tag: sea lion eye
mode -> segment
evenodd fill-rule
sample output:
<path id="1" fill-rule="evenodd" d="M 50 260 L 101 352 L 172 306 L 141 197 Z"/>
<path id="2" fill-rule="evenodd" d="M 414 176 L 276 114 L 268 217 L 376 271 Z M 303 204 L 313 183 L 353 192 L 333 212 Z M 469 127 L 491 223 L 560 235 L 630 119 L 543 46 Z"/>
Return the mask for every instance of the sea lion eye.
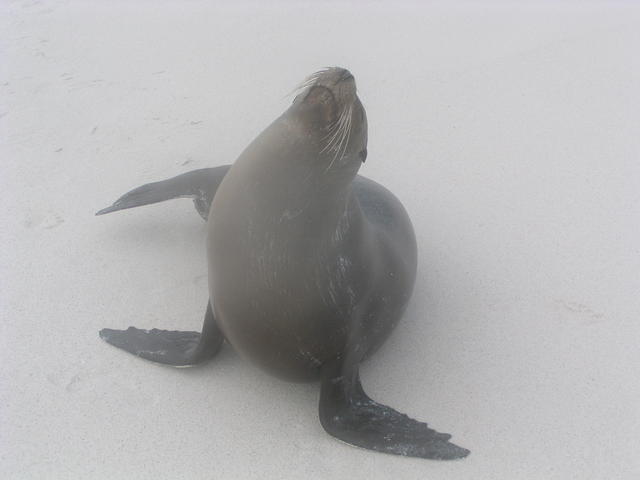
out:
<path id="1" fill-rule="evenodd" d="M 359 152 L 359 155 L 362 162 L 363 163 L 364 163 L 367 157 L 367 150 L 366 148 Z"/>

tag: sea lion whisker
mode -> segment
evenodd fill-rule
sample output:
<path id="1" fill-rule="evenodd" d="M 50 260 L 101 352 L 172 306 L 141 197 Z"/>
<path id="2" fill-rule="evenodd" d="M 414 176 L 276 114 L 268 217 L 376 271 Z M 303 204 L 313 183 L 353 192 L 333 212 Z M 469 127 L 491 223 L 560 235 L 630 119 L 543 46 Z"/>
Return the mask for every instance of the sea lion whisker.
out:
<path id="1" fill-rule="evenodd" d="M 329 171 L 337 158 L 340 157 L 340 162 L 344 158 L 349 141 L 351 131 L 352 107 L 351 105 L 348 110 L 346 108 L 344 112 L 346 114 L 344 124 L 341 130 L 342 130 L 339 142 L 335 151 L 335 155 L 327 168 L 324 173 L 325 174 Z"/>
<path id="2" fill-rule="evenodd" d="M 349 113 L 347 116 L 347 123 L 344 130 L 344 133 L 339 145 L 338 152 L 342 149 L 342 153 L 340 156 L 340 162 L 345 157 L 346 151 L 348 147 L 351 130 L 352 116 L 352 107 L 349 108 Z M 344 141 L 344 146 L 343 144 Z"/>
<path id="3" fill-rule="evenodd" d="M 336 130 L 332 138 L 330 143 L 332 144 L 332 149 L 335 148 L 346 125 L 347 119 L 347 113 L 345 108 L 342 113 L 340 117 L 338 125 L 336 126 Z"/>
<path id="4" fill-rule="evenodd" d="M 339 154 L 339 149 L 333 150 L 333 148 L 332 147 L 332 151 L 335 151 L 334 155 L 331 161 L 326 169 L 325 168 L 324 174 L 325 174 L 330 170 L 336 159 Z"/>
<path id="5" fill-rule="evenodd" d="M 341 124 L 340 134 L 334 145 L 334 150 L 336 153 L 336 155 L 340 155 L 339 154 L 342 149 L 342 146 L 345 138 L 348 127 L 348 115 L 345 115 L 345 119 L 342 125 Z"/>
<path id="6" fill-rule="evenodd" d="M 330 124 L 329 129 L 329 133 L 322 139 L 325 139 L 330 135 L 335 132 L 336 129 L 338 129 L 340 124 L 344 117 L 345 113 L 345 109 L 343 109 L 340 113 L 340 115 Z"/>
<path id="7" fill-rule="evenodd" d="M 353 108 L 353 106 L 350 106 L 349 111 L 348 122 L 347 131 L 347 135 L 345 143 L 343 150 L 343 159 L 346 152 L 348 148 L 350 137 L 352 130 Z"/>
<path id="8" fill-rule="evenodd" d="M 340 133 L 344 127 L 344 124 L 346 120 L 346 108 L 341 114 L 339 118 L 331 128 L 329 132 L 325 138 L 332 134 L 331 138 L 327 144 L 321 151 L 321 153 L 328 150 L 332 151 L 336 141 Z"/>
<path id="9" fill-rule="evenodd" d="M 329 151 L 333 151 L 337 153 L 340 148 L 340 144 L 343 137 L 347 122 L 346 110 L 343 115 L 339 126 L 329 145 L 330 146 Z"/>
<path id="10" fill-rule="evenodd" d="M 338 117 L 338 118 L 331 123 L 329 127 L 329 132 L 322 139 L 326 139 L 333 134 L 334 136 L 336 132 L 339 128 L 339 127 L 344 115 L 344 110 Z"/>

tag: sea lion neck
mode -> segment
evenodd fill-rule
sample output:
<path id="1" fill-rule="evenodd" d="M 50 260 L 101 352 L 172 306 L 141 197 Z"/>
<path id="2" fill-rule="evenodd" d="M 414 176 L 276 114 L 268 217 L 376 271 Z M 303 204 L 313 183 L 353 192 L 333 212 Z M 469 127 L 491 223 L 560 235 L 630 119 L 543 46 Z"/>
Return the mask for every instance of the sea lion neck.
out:
<path id="1" fill-rule="evenodd" d="M 238 159 L 232 169 L 245 172 L 252 179 L 253 193 L 273 200 L 280 199 L 285 203 L 296 202 L 301 199 L 306 203 L 310 199 L 320 202 L 339 202 L 347 196 L 361 162 L 350 160 L 351 151 L 337 162 L 335 152 L 323 151 L 326 132 L 311 129 L 301 120 L 294 109 L 290 109 L 277 119 L 248 146 Z"/>
<path id="2" fill-rule="evenodd" d="M 301 124 L 292 120 L 286 113 L 277 119 L 250 144 L 236 161 L 223 181 L 213 202 L 210 215 L 210 222 L 221 224 L 233 224 L 234 235 L 241 239 L 243 230 L 251 226 L 254 232 L 259 230 L 267 236 L 283 231 L 290 239 L 303 239 L 312 236 L 316 238 L 331 238 L 345 214 L 351 197 L 351 182 L 354 176 L 337 175 L 337 171 L 326 171 L 328 160 L 319 153 L 319 146 L 313 143 L 303 132 Z"/>

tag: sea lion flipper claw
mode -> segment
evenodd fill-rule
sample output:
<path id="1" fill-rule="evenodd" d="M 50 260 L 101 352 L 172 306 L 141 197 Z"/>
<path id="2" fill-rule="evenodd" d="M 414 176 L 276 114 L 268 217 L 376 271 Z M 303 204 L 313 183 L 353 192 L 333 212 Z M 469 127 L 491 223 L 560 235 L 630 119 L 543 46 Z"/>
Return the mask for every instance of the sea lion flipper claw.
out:
<path id="1" fill-rule="evenodd" d="M 217 354 L 224 340 L 223 336 L 215 323 L 211 307 L 208 305 L 202 333 L 190 331 L 173 331 L 153 329 L 147 330 L 130 327 L 126 330 L 102 329 L 99 333 L 101 338 L 110 344 L 142 358 L 158 363 L 179 367 L 190 366 L 205 362 Z"/>
<path id="2" fill-rule="evenodd" d="M 112 205 L 98 211 L 95 215 L 102 215 L 121 210 L 157 203 L 176 198 L 192 198 L 196 209 L 206 221 L 212 200 L 222 180 L 231 166 L 227 165 L 218 167 L 194 170 L 165 180 L 146 184 L 129 191 L 116 200 Z"/>
<path id="3" fill-rule="evenodd" d="M 323 375 L 319 414 L 322 425 L 329 434 L 351 445 L 391 454 L 432 459 L 448 460 L 466 457 L 470 451 L 448 442 L 450 435 L 437 432 L 424 423 L 415 420 L 389 407 L 371 400 L 362 389 L 357 371 L 348 375 Z"/>

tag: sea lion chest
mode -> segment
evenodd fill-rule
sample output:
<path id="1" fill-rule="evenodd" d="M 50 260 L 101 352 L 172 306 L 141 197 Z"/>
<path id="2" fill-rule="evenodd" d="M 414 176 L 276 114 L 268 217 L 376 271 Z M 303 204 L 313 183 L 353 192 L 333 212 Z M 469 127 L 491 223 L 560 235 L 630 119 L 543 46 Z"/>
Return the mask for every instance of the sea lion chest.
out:
<path id="1" fill-rule="evenodd" d="M 208 245 L 209 289 L 217 322 L 228 340 L 240 353 L 279 376 L 300 380 L 316 378 L 320 365 L 341 355 L 347 340 L 350 319 L 359 299 L 367 289 L 367 265 L 362 258 L 360 212 L 349 196 L 339 200 L 320 191 L 300 190 L 300 196 L 285 184 L 279 184 L 280 177 L 269 180 L 265 177 L 248 175 L 240 165 L 236 172 L 232 169 L 221 185 L 213 203 L 209 219 Z"/>

